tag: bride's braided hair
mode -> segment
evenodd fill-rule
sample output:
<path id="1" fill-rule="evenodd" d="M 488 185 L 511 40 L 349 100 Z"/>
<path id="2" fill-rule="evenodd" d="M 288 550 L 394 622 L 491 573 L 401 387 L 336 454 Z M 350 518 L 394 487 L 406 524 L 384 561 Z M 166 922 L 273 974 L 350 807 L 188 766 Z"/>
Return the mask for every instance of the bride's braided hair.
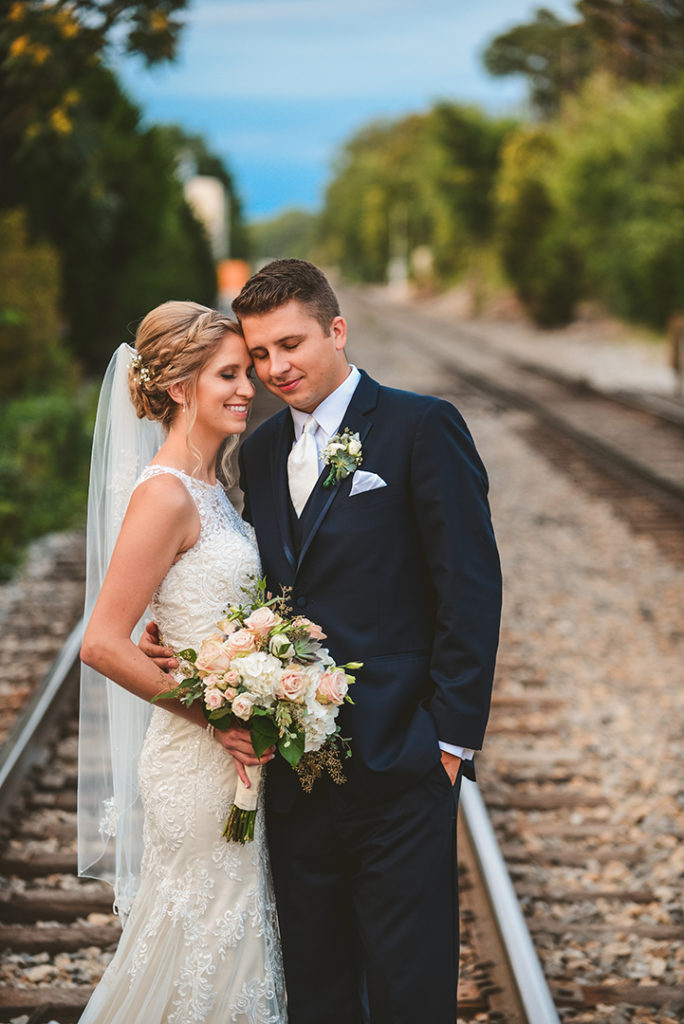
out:
<path id="1" fill-rule="evenodd" d="M 136 333 L 135 347 L 137 354 L 129 368 L 129 387 L 132 401 L 139 418 L 158 419 L 167 430 L 178 411 L 178 403 L 170 397 L 167 390 L 175 384 L 184 384 L 185 401 L 192 419 L 196 381 L 201 369 L 217 350 L 226 331 L 242 336 L 239 325 L 227 315 L 197 303 L 188 301 L 168 301 L 151 310 L 141 322 Z"/>

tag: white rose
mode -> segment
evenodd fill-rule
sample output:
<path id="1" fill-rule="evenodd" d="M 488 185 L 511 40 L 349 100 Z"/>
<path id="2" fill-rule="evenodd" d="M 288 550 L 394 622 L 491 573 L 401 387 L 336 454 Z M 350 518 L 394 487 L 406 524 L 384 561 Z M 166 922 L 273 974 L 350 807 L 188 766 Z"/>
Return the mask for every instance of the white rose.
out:
<path id="1" fill-rule="evenodd" d="M 272 654 L 280 659 L 291 657 L 294 653 L 294 648 L 290 640 L 283 634 L 276 634 L 269 640 L 269 649 Z"/>
<path id="2" fill-rule="evenodd" d="M 348 446 L 348 450 L 350 455 L 354 456 L 358 455 L 361 451 L 362 447 L 361 442 L 358 435 L 352 437 L 350 441 Z"/>

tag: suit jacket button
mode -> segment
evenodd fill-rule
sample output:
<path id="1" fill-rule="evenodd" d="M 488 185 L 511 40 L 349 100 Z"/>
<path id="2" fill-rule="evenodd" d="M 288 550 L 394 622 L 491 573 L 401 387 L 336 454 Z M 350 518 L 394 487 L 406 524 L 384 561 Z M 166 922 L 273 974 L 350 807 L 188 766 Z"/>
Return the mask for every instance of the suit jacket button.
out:
<path id="1" fill-rule="evenodd" d="M 307 599 L 304 597 L 298 597 L 296 601 L 297 606 L 302 609 L 306 607 L 307 605 Z"/>

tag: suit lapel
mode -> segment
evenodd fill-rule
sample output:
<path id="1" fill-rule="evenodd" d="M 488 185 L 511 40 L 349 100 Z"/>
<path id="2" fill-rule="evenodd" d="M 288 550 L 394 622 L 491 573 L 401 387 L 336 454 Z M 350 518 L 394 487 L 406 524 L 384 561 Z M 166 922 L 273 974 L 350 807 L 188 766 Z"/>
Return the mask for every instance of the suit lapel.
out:
<path id="1" fill-rule="evenodd" d="M 304 527 L 296 570 L 299 571 L 303 560 L 318 530 L 333 504 L 342 495 L 347 496 L 351 488 L 351 475 L 338 483 L 327 487 L 323 486 L 322 481 L 329 471 L 325 466 L 304 513 L 305 518 Z M 362 445 L 372 426 L 372 420 L 367 414 L 376 406 L 379 385 L 369 377 L 365 372 L 361 370 L 361 378 L 338 430 L 340 432 L 347 428 L 353 433 L 358 433 Z"/>
<path id="2" fill-rule="evenodd" d="M 293 573 L 296 568 L 295 548 L 291 531 L 289 509 L 289 488 L 287 474 L 287 458 L 292 446 L 294 431 L 290 410 L 283 410 L 283 420 L 278 431 L 272 450 L 272 461 L 271 474 L 274 497 L 274 506 L 280 530 L 284 553 Z"/>

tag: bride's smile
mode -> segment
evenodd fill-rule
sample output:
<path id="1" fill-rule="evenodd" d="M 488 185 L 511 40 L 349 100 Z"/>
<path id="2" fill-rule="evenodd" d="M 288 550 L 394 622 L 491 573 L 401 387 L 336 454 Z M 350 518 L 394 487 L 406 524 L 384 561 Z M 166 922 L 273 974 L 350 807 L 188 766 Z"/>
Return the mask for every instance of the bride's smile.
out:
<path id="1" fill-rule="evenodd" d="M 226 334 L 218 350 L 203 368 L 197 379 L 195 397 L 196 417 L 191 431 L 219 434 L 222 438 L 229 434 L 241 433 L 245 430 L 248 413 L 255 391 L 250 375 L 252 371 L 252 362 L 242 338 L 233 334 Z"/>

